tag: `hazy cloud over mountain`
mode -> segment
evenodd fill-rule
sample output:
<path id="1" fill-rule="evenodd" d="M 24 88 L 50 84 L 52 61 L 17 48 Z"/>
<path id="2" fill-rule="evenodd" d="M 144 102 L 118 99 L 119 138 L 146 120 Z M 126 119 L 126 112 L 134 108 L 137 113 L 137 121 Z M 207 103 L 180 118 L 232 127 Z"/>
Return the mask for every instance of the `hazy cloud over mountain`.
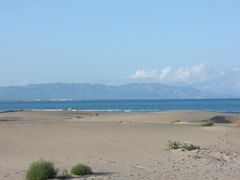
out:
<path id="1" fill-rule="evenodd" d="M 138 70 L 130 76 L 131 79 L 138 80 L 145 80 L 150 82 L 153 81 L 157 81 L 162 83 L 178 85 L 182 85 L 200 88 L 200 89 L 205 90 L 218 94 L 229 94 L 235 96 L 237 95 L 240 96 L 240 68 L 234 68 L 227 71 L 222 71 L 219 69 L 211 67 L 206 63 L 199 64 L 187 67 L 179 67 L 175 68 L 171 66 L 168 66 L 161 69 L 142 69 Z"/>

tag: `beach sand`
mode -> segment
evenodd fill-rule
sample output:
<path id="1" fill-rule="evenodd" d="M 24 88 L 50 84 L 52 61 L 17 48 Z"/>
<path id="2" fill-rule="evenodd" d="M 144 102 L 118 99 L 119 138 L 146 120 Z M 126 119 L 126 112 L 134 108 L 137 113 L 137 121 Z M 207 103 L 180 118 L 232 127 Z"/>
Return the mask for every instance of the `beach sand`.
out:
<path id="1" fill-rule="evenodd" d="M 199 111 L 189 111 L 171 111 L 151 113 L 102 112 L 40 111 L 28 111 L 0 113 L 0 180 L 21 180 L 25 178 L 25 173 L 31 162 L 41 159 L 49 160 L 53 161 L 56 167 L 60 169 L 69 169 L 74 165 L 78 163 L 84 163 L 92 167 L 94 174 L 90 176 L 86 176 L 75 179 L 99 180 L 103 179 L 130 180 L 141 180 L 145 179 L 162 180 L 204 180 L 209 179 L 228 180 L 238 180 L 240 177 L 240 116 L 236 114 L 229 114 Z M 167 150 L 168 140 L 192 143 L 202 148 L 198 151 Z M 201 120 L 211 119 L 216 122 L 214 126 L 210 127 L 204 127 L 200 126 Z"/>

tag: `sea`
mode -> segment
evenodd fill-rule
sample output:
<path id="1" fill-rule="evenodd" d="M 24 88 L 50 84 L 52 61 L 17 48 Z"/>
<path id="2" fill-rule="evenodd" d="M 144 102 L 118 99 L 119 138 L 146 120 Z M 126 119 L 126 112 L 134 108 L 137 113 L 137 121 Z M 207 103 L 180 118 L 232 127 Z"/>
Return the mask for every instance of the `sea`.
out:
<path id="1" fill-rule="evenodd" d="M 43 110 L 47 111 L 56 110 L 68 110 L 93 111 L 126 112 L 154 112 L 174 110 L 197 110 L 212 111 L 232 113 L 240 113 L 240 99 L 171 99 L 167 100 L 88 100 L 74 101 L 70 100 L 66 101 L 20 101 L 0 101 L 0 111 L 30 110 Z"/>

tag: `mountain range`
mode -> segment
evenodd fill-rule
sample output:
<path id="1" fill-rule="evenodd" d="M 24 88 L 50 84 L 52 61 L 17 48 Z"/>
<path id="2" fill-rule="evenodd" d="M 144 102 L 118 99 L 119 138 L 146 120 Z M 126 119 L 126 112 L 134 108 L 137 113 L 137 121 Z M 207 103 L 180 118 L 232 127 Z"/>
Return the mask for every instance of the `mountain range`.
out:
<path id="1" fill-rule="evenodd" d="M 121 85 L 115 85 L 94 84 L 84 83 L 80 84 L 76 83 L 72 84 L 66 83 L 51 83 L 47 84 L 34 84 L 23 86 L 16 86 L 0 87 L 0 101 L 9 100 L 98 100 L 129 99 L 182 99 L 211 98 L 215 98 L 212 94 L 195 88 L 174 86 L 157 83 L 136 83 Z"/>

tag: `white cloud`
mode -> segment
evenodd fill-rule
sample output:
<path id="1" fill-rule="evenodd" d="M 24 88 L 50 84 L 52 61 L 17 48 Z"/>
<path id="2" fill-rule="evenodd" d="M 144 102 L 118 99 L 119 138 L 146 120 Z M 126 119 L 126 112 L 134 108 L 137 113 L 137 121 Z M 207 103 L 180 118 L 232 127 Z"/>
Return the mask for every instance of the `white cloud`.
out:
<path id="1" fill-rule="evenodd" d="M 171 75 L 172 71 L 172 67 L 168 66 L 169 67 L 164 68 L 159 71 L 159 77 L 160 79 L 164 79 Z"/>
<path id="2" fill-rule="evenodd" d="M 161 81 L 162 82 L 187 82 L 191 83 L 193 82 L 202 80 L 206 78 L 205 69 L 205 63 L 200 63 L 202 64 L 195 65 L 191 67 L 184 67 L 174 68 L 170 66 L 168 66 L 159 70 L 154 69 L 152 70 L 137 70 L 133 75 L 129 76 L 134 79 L 142 79 L 149 78 Z"/>
<path id="3" fill-rule="evenodd" d="M 144 70 L 137 70 L 134 75 L 129 76 L 132 78 L 146 78 L 147 76 L 147 72 Z"/>
<path id="4" fill-rule="evenodd" d="M 137 70 L 134 74 L 129 77 L 134 79 L 137 78 L 152 78 L 156 76 L 156 71 L 154 70 L 149 70 L 151 71 L 147 70 Z"/>
<path id="5" fill-rule="evenodd" d="M 184 81 L 187 81 L 189 78 L 191 74 L 191 71 L 187 69 L 181 68 L 180 68 L 175 71 L 176 79 Z"/>
<path id="6" fill-rule="evenodd" d="M 196 65 L 191 68 L 194 73 L 202 73 L 203 72 L 206 65 L 206 63 L 203 63 Z"/>

